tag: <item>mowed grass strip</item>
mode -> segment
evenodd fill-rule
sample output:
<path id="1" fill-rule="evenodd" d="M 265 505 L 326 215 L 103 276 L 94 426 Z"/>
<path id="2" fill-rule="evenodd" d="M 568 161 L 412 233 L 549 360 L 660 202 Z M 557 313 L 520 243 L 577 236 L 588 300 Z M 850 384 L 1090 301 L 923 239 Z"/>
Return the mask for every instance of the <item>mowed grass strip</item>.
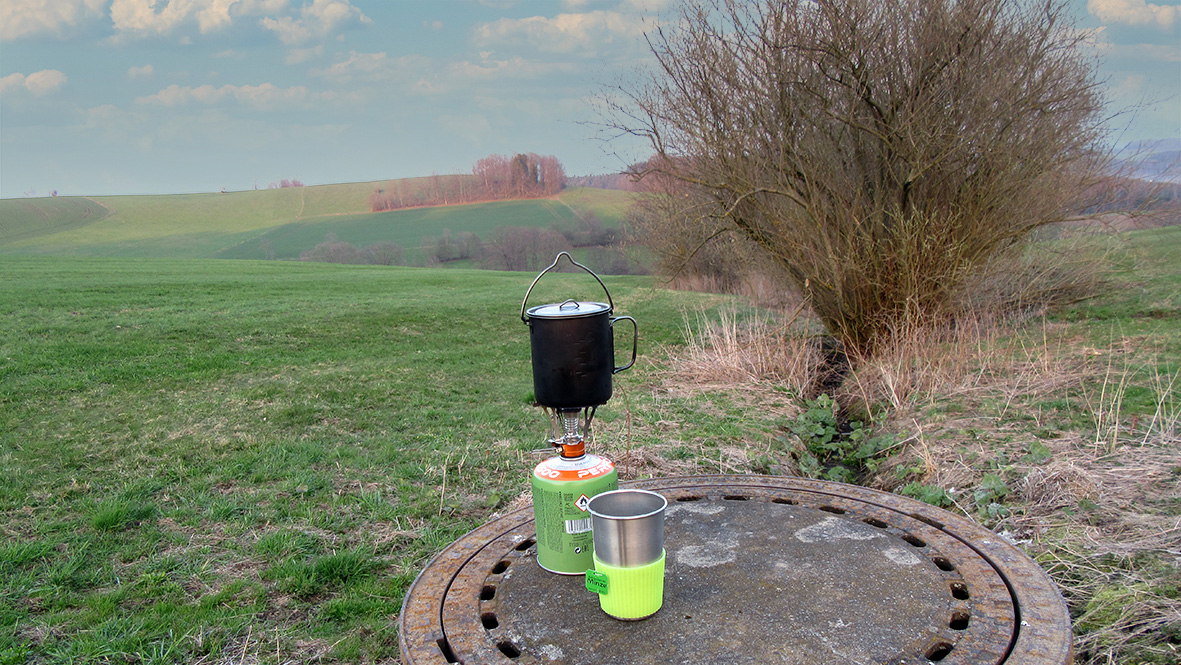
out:
<path id="1" fill-rule="evenodd" d="M 532 406 L 527 327 L 520 321 L 520 303 L 533 274 L 360 267 L 285 262 L 128 260 L 6 257 L 0 271 L 0 534 L 0 663 L 213 662 L 246 652 L 264 662 L 389 660 L 397 657 L 396 617 L 405 590 L 428 558 L 523 492 L 547 430 L 543 416 Z M 617 309 L 641 320 L 642 354 L 680 338 L 681 306 L 696 307 L 695 296 L 657 292 L 637 278 L 609 278 Z M 578 274 L 548 276 L 533 294 L 538 303 L 604 297 L 594 279 Z M 645 370 L 616 378 L 621 396 Z"/>

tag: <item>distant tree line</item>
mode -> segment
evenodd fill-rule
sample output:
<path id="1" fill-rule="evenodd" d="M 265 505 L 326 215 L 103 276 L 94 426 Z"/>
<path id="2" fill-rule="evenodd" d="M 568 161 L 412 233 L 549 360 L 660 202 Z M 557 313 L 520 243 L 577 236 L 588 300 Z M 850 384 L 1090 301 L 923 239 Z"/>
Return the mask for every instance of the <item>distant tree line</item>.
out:
<path id="1" fill-rule="evenodd" d="M 646 267 L 629 258 L 621 249 L 617 229 L 605 227 L 594 215 L 586 214 L 577 228 L 569 229 L 509 226 L 497 228 L 487 241 L 470 232 L 453 233 L 446 228 L 439 237 L 426 237 L 415 257 L 410 257 L 404 248 L 394 243 L 384 242 L 366 247 L 358 247 L 330 235 L 325 241 L 302 253 L 300 259 L 306 261 L 370 265 L 397 265 L 431 267 L 457 261 L 468 261 L 479 268 L 494 270 L 527 271 L 538 270 L 549 264 L 558 253 L 576 248 L 588 248 L 597 272 L 605 274 L 647 274 Z"/>
<path id="2" fill-rule="evenodd" d="M 290 188 L 297 187 L 305 187 L 304 183 L 297 179 L 290 179 L 284 178 L 277 181 L 274 181 L 268 184 L 268 189 Z"/>
<path id="3" fill-rule="evenodd" d="M 522 153 L 513 156 L 491 155 L 476 161 L 472 174 L 448 175 L 433 175 L 426 178 L 396 180 L 376 189 L 369 197 L 370 211 L 376 212 L 432 205 L 449 205 L 484 201 L 551 196 L 565 187 L 566 177 L 562 164 L 556 157 Z"/>
<path id="4" fill-rule="evenodd" d="M 1181 222 L 1178 218 L 1181 213 L 1181 183 L 1167 182 L 1155 182 L 1129 177 L 1111 176 L 1099 180 L 1090 187 L 1082 201 L 1081 214 L 1093 214 L 1111 212 L 1128 212 L 1155 216 L 1165 223 L 1176 223 Z"/>
<path id="5" fill-rule="evenodd" d="M 502 155 L 491 155 L 475 162 L 474 173 L 479 178 L 483 190 L 496 198 L 523 198 L 555 195 L 564 187 L 566 178 L 562 164 L 553 156 L 541 156 L 530 153 L 516 155 L 510 158 Z"/>
<path id="6" fill-rule="evenodd" d="M 567 177 L 567 185 L 573 187 L 582 187 L 611 190 L 630 191 L 642 191 L 637 182 L 635 176 L 629 173 L 613 173 L 611 174 L 603 174 L 571 177 Z"/>
<path id="7" fill-rule="evenodd" d="M 382 242 L 366 247 L 357 247 L 349 243 L 338 240 L 333 233 L 323 242 L 311 249 L 301 253 L 300 260 L 318 262 L 363 265 L 405 265 L 405 251 L 400 245 L 390 242 Z"/>

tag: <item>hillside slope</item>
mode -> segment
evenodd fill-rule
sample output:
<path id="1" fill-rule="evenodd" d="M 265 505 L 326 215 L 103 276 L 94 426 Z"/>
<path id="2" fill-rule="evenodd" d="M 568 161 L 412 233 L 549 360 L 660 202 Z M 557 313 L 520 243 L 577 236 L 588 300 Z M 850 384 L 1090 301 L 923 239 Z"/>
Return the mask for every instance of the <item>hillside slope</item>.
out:
<path id="1" fill-rule="evenodd" d="M 0 253 L 169 258 L 294 258 L 328 238 L 354 244 L 397 243 L 412 253 L 427 239 L 440 236 L 446 229 L 453 233 L 471 232 L 486 240 L 501 226 L 523 226 L 572 228 L 592 217 L 604 226 L 617 227 L 632 195 L 625 192 L 576 188 L 568 189 L 553 198 L 406 209 L 370 214 L 367 198 L 380 183 L 369 182 L 224 193 L 155 196 L 75 197 L 0 200 Z"/>
<path id="2" fill-rule="evenodd" d="M 79 197 L 64 197 L 60 198 L 14 199 L 0 200 L 0 246 L 66 232 L 100 221 L 111 214 L 110 210 L 93 199 Z"/>

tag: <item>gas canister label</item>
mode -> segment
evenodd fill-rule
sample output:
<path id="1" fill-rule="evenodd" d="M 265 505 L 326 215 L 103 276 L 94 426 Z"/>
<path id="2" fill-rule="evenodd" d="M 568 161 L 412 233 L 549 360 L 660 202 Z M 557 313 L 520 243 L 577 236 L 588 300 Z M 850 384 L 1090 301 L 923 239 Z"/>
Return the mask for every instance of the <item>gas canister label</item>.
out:
<path id="1" fill-rule="evenodd" d="M 587 510 L 590 499 L 600 493 L 618 488 L 617 472 L 609 460 L 593 455 L 586 455 L 577 459 L 551 458 L 537 465 L 532 476 L 532 489 L 537 540 L 537 562 L 543 569 L 565 574 L 583 574 L 585 570 L 593 567 L 593 534 L 591 530 L 591 518 Z"/>
<path id="2" fill-rule="evenodd" d="M 579 470 L 578 475 L 579 478 L 593 477 L 609 473 L 613 468 L 613 464 L 606 459 L 602 459 L 600 463 L 588 469 Z"/>
<path id="3" fill-rule="evenodd" d="M 592 522 L 591 518 L 582 518 L 584 519 L 570 520 L 565 520 L 565 532 L 570 535 L 592 532 Z"/>
<path id="4" fill-rule="evenodd" d="M 608 474 L 614 470 L 614 466 L 609 460 L 595 456 L 587 456 L 580 460 L 564 460 L 560 458 L 552 458 L 539 463 L 533 472 L 540 477 L 553 480 L 577 480 L 593 478 Z"/>

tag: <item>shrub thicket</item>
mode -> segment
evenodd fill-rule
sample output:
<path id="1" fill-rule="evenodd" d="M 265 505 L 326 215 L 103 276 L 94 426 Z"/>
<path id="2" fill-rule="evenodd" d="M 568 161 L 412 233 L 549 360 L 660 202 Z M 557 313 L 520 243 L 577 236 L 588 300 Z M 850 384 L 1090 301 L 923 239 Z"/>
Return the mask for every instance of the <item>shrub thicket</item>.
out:
<path id="1" fill-rule="evenodd" d="M 623 99 L 610 102 L 618 129 L 648 138 L 656 155 L 637 175 L 659 174 L 680 186 L 664 202 L 669 235 L 694 245 L 731 234 L 778 264 L 789 288 L 802 294 L 824 325 L 852 351 L 869 357 L 897 331 L 937 321 L 952 313 L 964 284 L 993 260 L 1023 246 L 1033 230 L 1069 217 L 1100 164 L 1103 102 L 1081 30 L 1073 30 L 1066 0 L 1039 3 L 993 0 L 685 0 L 678 13 L 648 37 L 658 65 L 647 78 L 623 87 Z"/>

